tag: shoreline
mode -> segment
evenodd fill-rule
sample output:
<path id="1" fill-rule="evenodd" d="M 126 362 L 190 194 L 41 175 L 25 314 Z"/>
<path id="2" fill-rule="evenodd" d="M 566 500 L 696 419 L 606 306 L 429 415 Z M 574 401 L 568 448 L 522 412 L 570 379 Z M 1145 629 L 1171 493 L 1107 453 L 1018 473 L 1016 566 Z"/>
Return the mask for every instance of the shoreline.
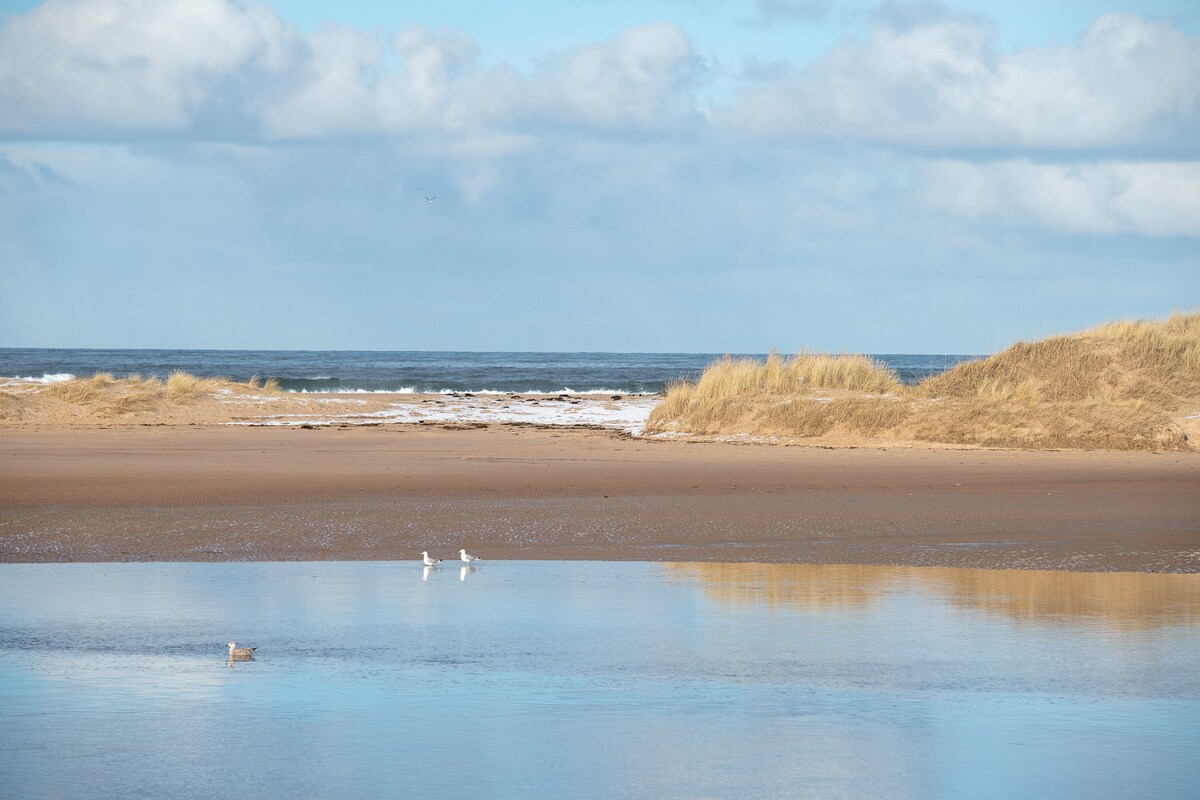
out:
<path id="1" fill-rule="evenodd" d="M 180 401 L 148 403 L 122 410 L 120 390 L 94 398 L 85 404 L 60 402 L 36 386 L 0 395 L 0 433 L 6 430 L 77 430 L 158 426 L 307 427 L 372 427 L 403 424 L 520 425 L 603 428 L 638 435 L 661 396 L 656 394 L 515 394 L 452 392 L 432 394 L 408 393 L 328 393 L 268 392 L 233 384 Z"/>
<path id="2" fill-rule="evenodd" d="M 0 428 L 0 562 L 324 560 L 414 560 L 423 549 L 446 558 L 463 546 L 489 560 L 683 561 L 927 566 L 1070 571 L 1200 572 L 1200 459 L 1176 452 L 1044 451 L 926 448 L 751 447 L 725 443 L 648 440 L 595 429 L 498 424 L 481 427 L 432 424 L 323 427 L 145 426 Z"/>

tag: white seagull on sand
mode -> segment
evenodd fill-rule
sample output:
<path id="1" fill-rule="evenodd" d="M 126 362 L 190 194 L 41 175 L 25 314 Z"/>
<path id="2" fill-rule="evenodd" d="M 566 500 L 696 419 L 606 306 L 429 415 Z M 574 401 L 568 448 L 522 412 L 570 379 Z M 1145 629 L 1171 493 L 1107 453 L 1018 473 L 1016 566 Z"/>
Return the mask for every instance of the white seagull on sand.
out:
<path id="1" fill-rule="evenodd" d="M 436 565 L 440 563 L 442 559 L 436 559 L 430 557 L 427 551 L 423 551 L 423 563 L 427 566 L 431 567 Z"/>
<path id="2" fill-rule="evenodd" d="M 473 561 L 482 560 L 478 557 L 467 553 L 464 549 L 460 549 L 460 557 L 463 562 L 470 565 Z"/>

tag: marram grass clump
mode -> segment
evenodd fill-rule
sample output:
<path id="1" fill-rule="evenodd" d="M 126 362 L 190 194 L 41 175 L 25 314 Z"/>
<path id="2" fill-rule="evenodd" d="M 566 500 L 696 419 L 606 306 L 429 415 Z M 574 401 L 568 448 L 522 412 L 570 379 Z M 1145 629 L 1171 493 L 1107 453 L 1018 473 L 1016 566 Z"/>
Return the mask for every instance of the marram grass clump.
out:
<path id="1" fill-rule="evenodd" d="M 883 365 L 863 356 L 802 353 L 787 360 L 773 354 L 767 361 L 722 359 L 709 366 L 697 381 L 674 383 L 648 421 L 646 432 L 815 438 L 841 436 L 880 440 L 1027 448 L 1188 449 L 1196 445 L 1186 430 L 1200 410 L 1200 313 L 1179 314 L 1165 320 L 1115 322 L 1079 333 L 1016 344 L 988 358 L 964 363 L 913 386 L 904 386 Z"/>
<path id="2" fill-rule="evenodd" d="M 898 376 L 879 362 L 862 355 L 834 355 L 803 352 L 787 359 L 772 353 L 765 362 L 725 357 L 710 365 L 695 382 L 682 381 L 671 384 L 663 402 L 652 412 L 647 431 L 685 430 L 705 434 L 742 433 L 789 434 L 803 436 L 819 436 L 836 429 L 847 428 L 862 432 L 878 429 L 882 406 L 873 402 L 863 403 L 864 396 L 873 400 L 896 392 L 901 386 Z M 881 413 L 888 418 L 890 410 Z"/>
<path id="3" fill-rule="evenodd" d="M 278 383 L 273 379 L 260 383 L 255 377 L 246 382 L 237 382 L 222 378 L 202 378 L 183 371 L 174 371 L 164 380 L 154 377 L 144 378 L 138 375 L 117 379 L 110 373 L 97 373 L 89 377 L 81 377 L 51 384 L 43 389 L 41 394 L 85 409 L 119 416 L 148 411 L 172 405 L 187 405 L 222 393 L 233 396 L 260 395 L 276 395 L 280 393 Z"/>

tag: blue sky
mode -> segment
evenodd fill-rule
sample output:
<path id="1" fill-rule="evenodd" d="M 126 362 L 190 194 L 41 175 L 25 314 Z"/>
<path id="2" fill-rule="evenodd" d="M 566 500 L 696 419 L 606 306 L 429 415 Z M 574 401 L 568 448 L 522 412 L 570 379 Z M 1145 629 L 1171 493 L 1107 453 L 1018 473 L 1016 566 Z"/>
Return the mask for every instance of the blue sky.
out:
<path id="1" fill-rule="evenodd" d="M 1018 339 L 1200 306 L 1200 10 L 1191 3 L 844 3 L 833 0 L 696 0 L 479 3 L 236 3 L 223 0 L 56 0 L 0 3 L 0 346 L 729 351 L 820 349 L 880 352 L 990 352 Z"/>

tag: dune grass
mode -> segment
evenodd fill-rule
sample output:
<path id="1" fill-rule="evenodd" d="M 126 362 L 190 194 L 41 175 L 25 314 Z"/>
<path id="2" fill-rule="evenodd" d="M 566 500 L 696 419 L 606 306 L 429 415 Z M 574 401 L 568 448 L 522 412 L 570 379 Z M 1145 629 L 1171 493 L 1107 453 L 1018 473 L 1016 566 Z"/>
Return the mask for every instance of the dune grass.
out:
<path id="1" fill-rule="evenodd" d="M 1019 342 L 1000 353 L 983 360 L 964 363 L 939 376 L 930 377 L 919 386 L 923 395 L 933 397 L 1014 399 L 1032 401 L 1104 402 L 1138 400 L 1166 406 L 1184 399 L 1200 397 L 1200 313 L 1174 315 L 1163 321 L 1127 321 L 1111 323 L 1073 335 L 1057 336 L 1033 342 Z"/>
<path id="2" fill-rule="evenodd" d="M 41 393 L 44 397 L 54 398 L 69 404 L 116 415 L 122 415 L 147 411 L 169 405 L 191 404 L 224 391 L 236 395 L 280 395 L 278 383 L 273 379 L 260 383 L 256 377 L 246 382 L 237 382 L 222 378 L 204 378 L 182 371 L 174 371 L 165 379 L 135 375 L 117 379 L 110 373 L 97 373 L 89 377 L 81 377 L 48 385 Z"/>
<path id="3" fill-rule="evenodd" d="M 85 378 L 76 378 L 66 381 L 51 384 L 44 389 L 44 394 L 73 404 L 85 404 L 94 402 L 105 397 L 115 382 L 114 376 L 110 373 L 96 373 L 92 376 Z"/>
<path id="4" fill-rule="evenodd" d="M 819 436 L 841 427 L 868 434 L 881 428 L 903 411 L 899 404 L 871 402 L 901 389 L 899 377 L 879 362 L 861 355 L 837 355 L 803 352 L 787 359 L 772 352 L 765 362 L 725 357 L 710 365 L 695 382 L 682 381 L 671 384 L 663 402 L 653 412 L 650 419 L 654 430 L 668 430 L 670 420 L 685 420 L 688 431 L 710 434 L 742 432 Z"/>
<path id="5" fill-rule="evenodd" d="M 952 444 L 1034 448 L 1188 449 L 1179 414 L 1200 412 L 1200 313 L 1178 313 L 1165 320 L 1115 322 L 1079 333 L 1016 344 L 990 357 L 962 364 L 913 386 L 904 386 L 882 365 L 863 356 L 802 353 L 788 360 L 773 355 L 765 362 L 724 358 L 709 366 L 695 382 L 675 382 L 648 419 L 648 433 L 678 432 L 707 435 L 787 436 L 805 438 L 840 436 Z"/>

